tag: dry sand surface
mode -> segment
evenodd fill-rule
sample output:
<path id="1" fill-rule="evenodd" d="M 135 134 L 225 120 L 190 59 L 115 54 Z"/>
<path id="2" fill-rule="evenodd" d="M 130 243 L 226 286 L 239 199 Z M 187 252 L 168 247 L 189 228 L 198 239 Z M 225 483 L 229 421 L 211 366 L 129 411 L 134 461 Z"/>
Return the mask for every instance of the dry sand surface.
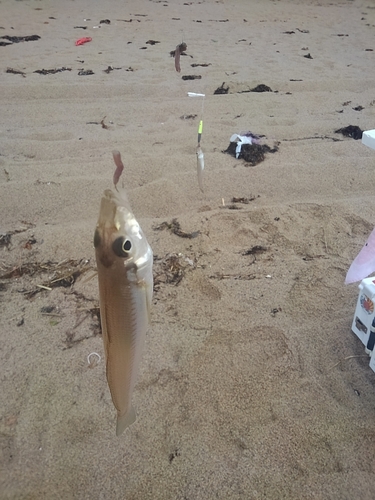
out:
<path id="1" fill-rule="evenodd" d="M 373 0 L 198 0 L 109 0 L 1 0 L 0 5 L 0 36 L 40 36 L 38 40 L 0 45 L 0 135 L 1 265 L 0 296 L 1 318 L 0 376 L 1 499 L 124 499 L 128 500 L 273 499 L 375 499 L 375 377 L 361 343 L 350 330 L 359 288 L 343 285 L 346 272 L 375 223 L 374 175 L 375 151 L 334 131 L 352 124 L 364 130 L 375 128 L 375 4 Z M 155 253 L 155 290 L 152 316 L 134 399 L 138 419 L 119 439 L 115 435 L 115 412 L 106 382 L 104 360 L 90 367 L 86 358 L 92 351 L 104 355 L 98 320 L 98 290 L 94 258 L 93 235 L 103 190 L 112 186 L 112 149 L 120 150 L 125 164 L 124 180 L 133 209 Z M 224 153 L 233 133 L 248 130 L 265 136 L 262 142 L 280 149 L 253 167 Z M 197 185 L 195 147 L 202 100 L 187 97 L 187 91 L 206 93 L 202 145 L 205 155 L 204 194 Z M 177 73 L 169 53 L 184 40 L 188 55 L 181 57 L 181 74 Z M 185 233 L 200 232 L 195 238 L 183 238 L 160 224 L 176 218 Z M 272 92 L 242 92 L 266 84 Z M 69 70 L 44 75 L 34 71 L 64 68 Z M 90 36 L 93 41 L 76 47 L 76 39 Z M 213 95 L 224 81 L 229 94 Z M 232 203 L 232 197 L 251 199 L 248 203 Z M 185 81 L 183 75 L 201 75 L 201 79 Z M 94 74 L 79 75 L 80 69 Z"/>

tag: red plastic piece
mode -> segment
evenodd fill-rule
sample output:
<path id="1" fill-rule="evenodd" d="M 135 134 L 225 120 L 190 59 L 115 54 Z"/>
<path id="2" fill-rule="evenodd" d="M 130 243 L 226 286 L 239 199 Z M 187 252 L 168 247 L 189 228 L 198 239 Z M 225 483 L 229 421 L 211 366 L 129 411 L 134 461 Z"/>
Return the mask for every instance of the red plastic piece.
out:
<path id="1" fill-rule="evenodd" d="M 75 42 L 75 44 L 76 46 L 81 45 L 85 43 L 93 41 L 91 37 L 84 37 L 79 39 Z"/>

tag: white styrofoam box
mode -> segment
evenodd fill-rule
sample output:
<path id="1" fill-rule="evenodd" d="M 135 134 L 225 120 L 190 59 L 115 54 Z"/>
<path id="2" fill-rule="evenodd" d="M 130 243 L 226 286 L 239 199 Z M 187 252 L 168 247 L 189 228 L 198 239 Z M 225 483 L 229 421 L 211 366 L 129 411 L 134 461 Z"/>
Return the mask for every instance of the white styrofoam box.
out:
<path id="1" fill-rule="evenodd" d="M 362 143 L 367 146 L 373 149 L 375 149 L 375 129 L 372 130 L 364 131 L 362 135 Z"/>
<path id="2" fill-rule="evenodd" d="M 371 353 L 370 362 L 369 367 L 370 365 L 370 367 L 375 373 L 375 348 Z"/>
<path id="3" fill-rule="evenodd" d="M 360 289 L 352 325 L 352 330 L 359 338 L 366 347 L 367 345 L 370 334 L 370 329 L 375 316 L 375 278 L 373 277 L 363 279 L 359 285 L 359 291 Z"/>

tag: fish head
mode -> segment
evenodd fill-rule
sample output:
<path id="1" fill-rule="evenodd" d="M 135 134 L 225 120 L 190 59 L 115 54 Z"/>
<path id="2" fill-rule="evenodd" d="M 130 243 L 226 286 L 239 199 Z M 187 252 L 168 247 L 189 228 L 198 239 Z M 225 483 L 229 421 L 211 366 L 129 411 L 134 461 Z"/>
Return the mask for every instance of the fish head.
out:
<path id="1" fill-rule="evenodd" d="M 202 147 L 198 147 L 196 151 L 197 157 L 199 159 L 203 159 L 204 157 L 203 152 L 201 148 Z"/>
<path id="2" fill-rule="evenodd" d="M 97 263 L 105 268 L 116 267 L 135 268 L 135 270 L 140 270 L 152 262 L 152 251 L 142 230 L 131 210 L 128 201 L 124 192 L 120 191 L 106 190 L 102 198 L 99 215 L 94 237 L 94 244 L 96 252 Z"/>

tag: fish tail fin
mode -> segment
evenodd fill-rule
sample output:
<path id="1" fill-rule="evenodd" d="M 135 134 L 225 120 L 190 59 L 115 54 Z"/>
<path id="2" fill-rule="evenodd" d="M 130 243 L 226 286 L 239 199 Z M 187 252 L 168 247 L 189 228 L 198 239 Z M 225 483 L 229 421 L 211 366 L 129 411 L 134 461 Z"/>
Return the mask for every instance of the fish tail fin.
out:
<path id="1" fill-rule="evenodd" d="M 117 418 L 116 431 L 116 435 L 119 436 L 123 433 L 125 429 L 135 422 L 136 418 L 136 413 L 133 407 L 131 406 L 128 412 L 123 415 L 118 415 Z"/>

